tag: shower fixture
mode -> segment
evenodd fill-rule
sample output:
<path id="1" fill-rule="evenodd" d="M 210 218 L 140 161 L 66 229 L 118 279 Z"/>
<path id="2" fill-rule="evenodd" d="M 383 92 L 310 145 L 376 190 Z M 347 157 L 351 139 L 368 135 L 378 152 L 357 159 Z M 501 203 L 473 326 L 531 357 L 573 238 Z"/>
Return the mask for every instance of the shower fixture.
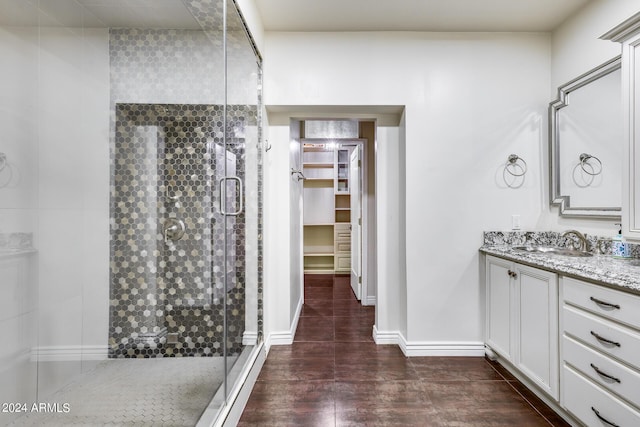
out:
<path id="1" fill-rule="evenodd" d="M 184 221 L 180 220 L 176 218 L 168 218 L 164 221 L 163 228 L 163 234 L 165 242 L 167 243 L 170 241 L 175 241 L 180 240 L 184 236 L 186 227 Z"/>

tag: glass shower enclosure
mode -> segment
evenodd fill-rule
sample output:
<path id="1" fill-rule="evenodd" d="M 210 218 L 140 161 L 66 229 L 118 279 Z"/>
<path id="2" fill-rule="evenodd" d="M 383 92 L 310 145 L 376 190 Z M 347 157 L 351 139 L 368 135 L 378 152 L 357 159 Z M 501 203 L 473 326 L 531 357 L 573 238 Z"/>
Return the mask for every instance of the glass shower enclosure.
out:
<path id="1" fill-rule="evenodd" d="M 231 401 L 262 340 L 260 309 L 262 290 L 262 173 L 260 85 L 261 61 L 234 0 L 1 0 L 0 5 L 0 54 L 5 59 L 0 70 L 0 128 L 4 129 L 0 147 L 0 327 L 8 333 L 0 355 L 0 402 L 8 405 L 0 414 L 1 425 L 101 425 L 111 423 L 123 425 L 212 425 Z"/>

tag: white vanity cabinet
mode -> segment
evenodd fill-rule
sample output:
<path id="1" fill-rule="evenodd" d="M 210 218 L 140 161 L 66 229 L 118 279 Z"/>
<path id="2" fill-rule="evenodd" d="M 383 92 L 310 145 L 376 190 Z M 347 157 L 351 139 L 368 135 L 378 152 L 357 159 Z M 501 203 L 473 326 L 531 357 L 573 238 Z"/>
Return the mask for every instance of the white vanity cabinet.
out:
<path id="1" fill-rule="evenodd" d="M 561 311 L 560 316 L 561 338 L 561 406 L 587 426 L 640 426 L 640 297 L 627 293 L 564 276 L 561 280 Z"/>
<path id="2" fill-rule="evenodd" d="M 530 267 L 488 255 L 486 261 L 486 346 L 510 363 L 543 391 L 555 400 L 559 398 L 558 310 L 558 276 L 554 273 Z"/>
<path id="3" fill-rule="evenodd" d="M 622 43 L 622 104 L 624 136 L 626 147 L 625 159 L 623 166 L 622 220 L 623 226 L 623 236 L 633 240 L 640 240 L 640 13 L 638 13 L 605 34 L 600 38 Z"/>

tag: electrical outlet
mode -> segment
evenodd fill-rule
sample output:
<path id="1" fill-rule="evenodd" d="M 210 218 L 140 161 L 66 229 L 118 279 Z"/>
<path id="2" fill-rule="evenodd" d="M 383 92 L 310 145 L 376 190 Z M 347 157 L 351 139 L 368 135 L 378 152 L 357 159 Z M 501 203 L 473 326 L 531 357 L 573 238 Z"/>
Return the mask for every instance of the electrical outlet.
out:
<path id="1" fill-rule="evenodd" d="M 521 219 L 520 215 L 516 214 L 513 214 L 512 217 L 512 230 L 520 230 L 521 228 Z"/>

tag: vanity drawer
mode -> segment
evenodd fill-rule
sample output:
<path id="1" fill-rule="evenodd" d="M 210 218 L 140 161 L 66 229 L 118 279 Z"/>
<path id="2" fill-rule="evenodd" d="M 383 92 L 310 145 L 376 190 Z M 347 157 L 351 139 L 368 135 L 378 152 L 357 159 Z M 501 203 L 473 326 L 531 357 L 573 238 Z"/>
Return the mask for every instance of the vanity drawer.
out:
<path id="1" fill-rule="evenodd" d="M 336 254 L 335 259 L 335 269 L 337 270 L 346 271 L 350 271 L 351 267 L 351 259 L 349 254 L 345 255 Z"/>
<path id="2" fill-rule="evenodd" d="M 336 252 L 340 252 L 349 253 L 350 255 L 351 247 L 351 243 L 350 241 L 346 242 L 341 242 L 337 241 L 335 245 L 336 247 Z"/>
<path id="3" fill-rule="evenodd" d="M 637 368 L 640 368 L 640 334 L 632 330 L 604 319 L 570 306 L 565 305 L 562 312 L 563 320 L 564 332 L 586 343 L 592 347 Z"/>
<path id="4" fill-rule="evenodd" d="M 566 365 L 563 368 L 563 380 L 562 403 L 565 409 L 572 413 L 579 420 L 587 426 L 611 426 L 630 427 L 640 425 L 640 414 L 630 406 L 610 394 Z"/>
<path id="5" fill-rule="evenodd" d="M 631 294 L 597 285 L 570 278 L 564 277 L 562 281 L 564 301 L 583 308 L 597 314 L 617 321 L 628 325 L 635 328 L 640 329 L 640 297 Z"/>
<path id="6" fill-rule="evenodd" d="M 345 242 L 350 242 L 351 238 L 351 231 L 349 227 L 349 224 L 339 224 L 341 225 L 336 225 L 335 231 L 335 235 L 334 237 L 336 241 Z"/>
<path id="7" fill-rule="evenodd" d="M 583 374 L 604 388 L 612 391 L 629 401 L 635 405 L 640 407 L 640 373 L 631 369 L 596 351 L 580 343 L 569 337 L 563 336 L 563 357 L 566 363 L 571 365 Z"/>

